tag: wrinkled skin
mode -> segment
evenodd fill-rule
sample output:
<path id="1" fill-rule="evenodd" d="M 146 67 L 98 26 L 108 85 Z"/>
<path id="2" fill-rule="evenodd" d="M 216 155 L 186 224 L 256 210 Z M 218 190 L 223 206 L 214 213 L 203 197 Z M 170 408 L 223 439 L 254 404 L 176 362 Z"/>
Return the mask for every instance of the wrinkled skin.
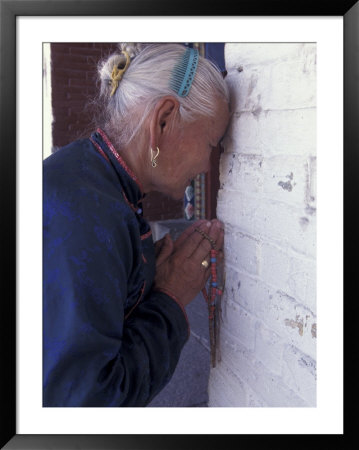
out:
<path id="1" fill-rule="evenodd" d="M 199 228 L 211 237 L 215 241 L 219 260 L 223 258 L 222 250 L 224 237 L 223 224 L 219 221 L 215 219 L 210 222 L 204 220 L 196 222 L 183 232 L 177 240 L 173 242 L 168 234 L 162 239 L 156 243 L 156 274 L 154 288 L 163 290 L 176 297 L 184 307 L 192 301 L 205 285 L 211 273 L 210 264 L 206 270 L 201 263 L 205 258 L 209 262 L 211 246 L 210 242 L 194 229 Z"/>

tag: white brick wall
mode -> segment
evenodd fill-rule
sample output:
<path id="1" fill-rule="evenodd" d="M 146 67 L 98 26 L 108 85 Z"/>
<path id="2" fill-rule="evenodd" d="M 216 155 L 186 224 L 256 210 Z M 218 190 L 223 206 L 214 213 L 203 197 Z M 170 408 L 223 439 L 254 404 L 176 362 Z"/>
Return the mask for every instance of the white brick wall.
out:
<path id="1" fill-rule="evenodd" d="M 227 80 L 231 93 L 233 117 L 224 143 L 225 151 L 221 160 L 217 217 L 225 223 L 226 286 L 222 301 L 222 311 L 219 349 L 222 359 L 211 372 L 209 383 L 209 406 L 316 406 L 316 149 L 316 44 L 279 44 L 225 44 Z"/>

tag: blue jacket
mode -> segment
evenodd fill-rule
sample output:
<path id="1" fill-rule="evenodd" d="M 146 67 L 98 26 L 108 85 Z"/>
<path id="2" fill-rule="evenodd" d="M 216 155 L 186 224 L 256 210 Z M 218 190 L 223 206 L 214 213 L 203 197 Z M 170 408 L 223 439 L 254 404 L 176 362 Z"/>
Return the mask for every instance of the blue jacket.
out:
<path id="1" fill-rule="evenodd" d="M 98 130 L 89 139 L 79 140 L 61 149 L 44 161 L 43 180 L 43 406 L 94 406 L 145 406 L 169 381 L 175 369 L 181 351 L 188 337 L 188 321 L 184 310 L 176 300 L 164 293 L 152 289 L 155 272 L 155 256 L 150 227 L 142 216 L 141 203 L 143 196 L 139 182 L 120 157 L 102 130 Z"/>

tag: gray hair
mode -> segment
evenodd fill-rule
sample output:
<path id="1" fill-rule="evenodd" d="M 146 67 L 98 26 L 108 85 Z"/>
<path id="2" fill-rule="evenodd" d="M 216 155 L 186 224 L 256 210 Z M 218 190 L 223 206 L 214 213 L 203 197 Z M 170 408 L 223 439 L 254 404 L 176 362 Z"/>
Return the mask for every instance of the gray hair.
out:
<path id="1" fill-rule="evenodd" d="M 100 125 L 115 138 L 117 145 L 122 146 L 129 144 L 136 135 L 144 121 L 159 99 L 168 95 L 174 95 L 179 100 L 179 116 L 182 121 L 189 122 L 197 116 L 216 116 L 216 103 L 220 97 L 229 103 L 229 93 L 228 88 L 219 69 L 209 60 L 200 56 L 195 77 L 189 95 L 183 98 L 177 95 L 170 87 L 170 81 L 174 65 L 182 57 L 185 47 L 180 44 L 119 44 L 119 52 L 111 55 L 99 64 L 98 69 L 100 81 L 100 92 L 99 99 L 101 112 Z M 111 97 L 111 74 L 114 67 L 124 63 L 125 57 L 121 52 L 123 50 L 127 51 L 131 58 L 131 62 L 122 79 L 114 95 Z"/>

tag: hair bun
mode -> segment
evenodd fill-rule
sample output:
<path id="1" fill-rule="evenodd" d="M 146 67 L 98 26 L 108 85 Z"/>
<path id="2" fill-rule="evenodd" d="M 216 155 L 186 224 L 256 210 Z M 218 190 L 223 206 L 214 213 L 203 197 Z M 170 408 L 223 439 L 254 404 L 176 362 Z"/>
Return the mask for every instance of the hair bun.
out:
<path id="1" fill-rule="evenodd" d="M 144 47 L 144 44 L 138 43 L 119 43 L 118 46 L 120 51 L 126 51 L 129 55 L 131 59 L 137 56 L 141 51 Z"/>

